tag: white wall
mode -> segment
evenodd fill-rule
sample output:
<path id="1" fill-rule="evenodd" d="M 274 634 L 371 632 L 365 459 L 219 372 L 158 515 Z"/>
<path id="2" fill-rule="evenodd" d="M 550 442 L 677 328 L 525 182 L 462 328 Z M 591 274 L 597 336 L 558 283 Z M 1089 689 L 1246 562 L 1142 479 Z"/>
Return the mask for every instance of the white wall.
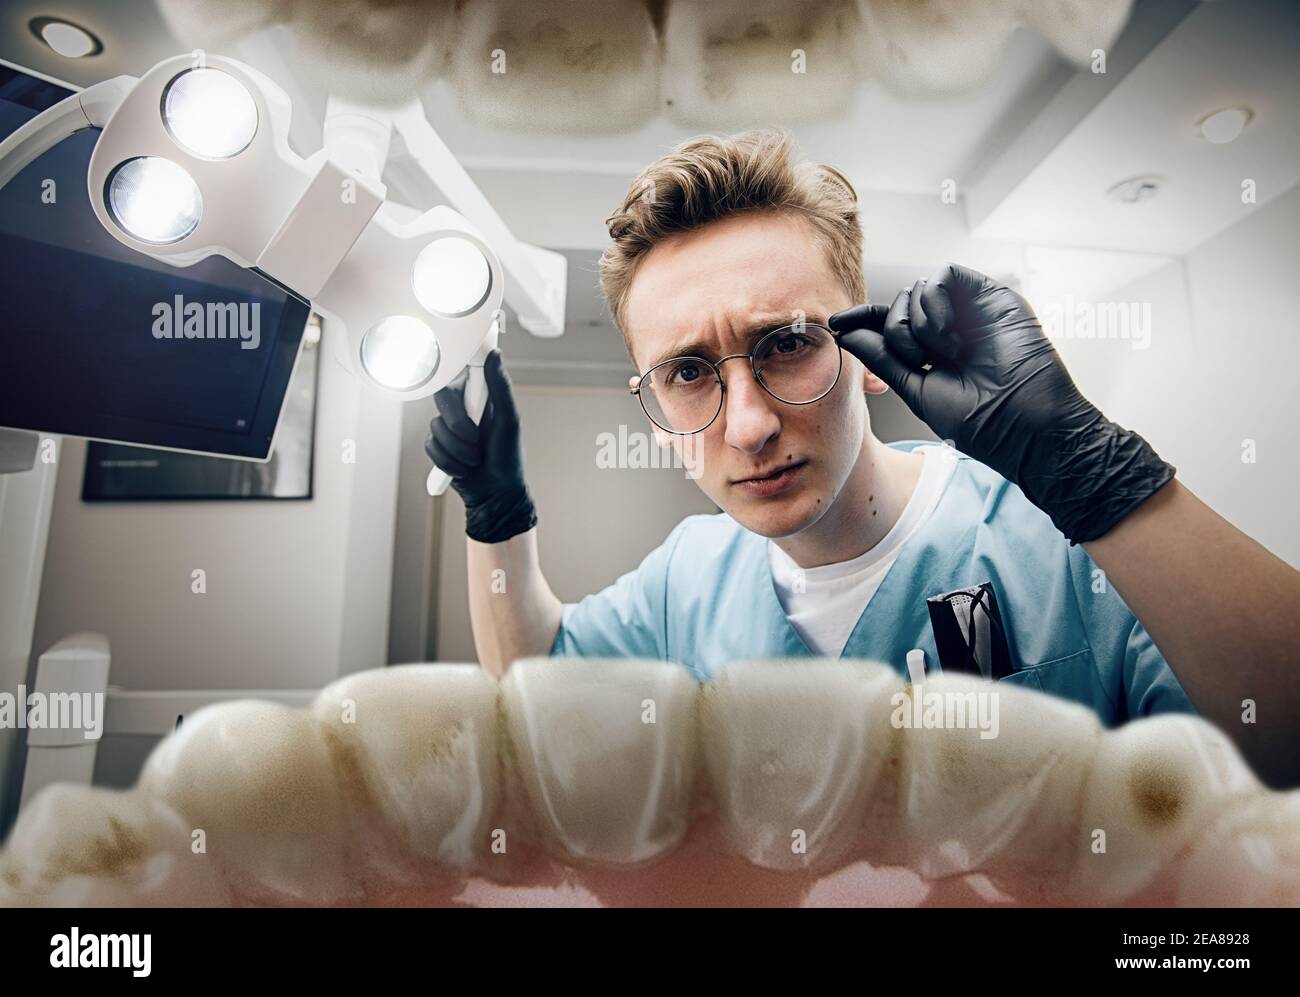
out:
<path id="1" fill-rule="evenodd" d="M 71 631 L 92 630 L 109 635 L 113 657 L 111 683 L 127 688 L 316 688 L 347 672 L 385 663 L 400 406 L 367 392 L 324 349 L 318 397 L 313 499 L 309 501 L 261 501 L 85 504 L 80 499 L 86 443 L 69 439 L 62 450 L 34 643 L 36 654 Z M 191 571 L 206 571 L 206 595 L 191 592 Z M 344 464 L 342 440 L 356 440 L 356 463 Z"/>
<path id="2" fill-rule="evenodd" d="M 1300 459 L 1297 378 L 1300 374 L 1300 273 L 1296 272 L 1300 234 L 1300 185 L 1171 264 L 1111 294 L 1115 300 L 1152 303 L 1151 347 L 1140 351 L 1116 342 L 1109 384 L 1081 385 L 1112 419 L 1143 434 L 1178 470 L 1179 478 L 1212 508 L 1293 566 L 1300 567 L 1300 530 L 1296 524 L 1297 492 L 1300 488 Z M 1243 441 L 1255 440 L 1256 463 L 1243 463 Z"/>

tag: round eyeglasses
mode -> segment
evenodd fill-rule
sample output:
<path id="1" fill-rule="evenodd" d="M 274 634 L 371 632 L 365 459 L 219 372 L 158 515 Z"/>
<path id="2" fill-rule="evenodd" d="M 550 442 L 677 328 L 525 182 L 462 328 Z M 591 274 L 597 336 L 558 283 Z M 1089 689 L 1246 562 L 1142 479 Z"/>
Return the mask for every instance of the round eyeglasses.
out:
<path id="1" fill-rule="evenodd" d="M 675 435 L 690 435 L 708 429 L 723 409 L 725 390 L 719 367 L 730 359 L 748 358 L 756 381 L 769 394 L 785 404 L 806 405 L 824 398 L 836 385 L 842 368 L 842 356 L 835 334 L 821 325 L 801 322 L 772 331 L 759 340 L 751 353 L 729 355 L 713 361 L 693 356 L 678 356 L 659 362 L 635 380 L 629 391 L 638 398 L 648 418 L 661 430 Z"/>

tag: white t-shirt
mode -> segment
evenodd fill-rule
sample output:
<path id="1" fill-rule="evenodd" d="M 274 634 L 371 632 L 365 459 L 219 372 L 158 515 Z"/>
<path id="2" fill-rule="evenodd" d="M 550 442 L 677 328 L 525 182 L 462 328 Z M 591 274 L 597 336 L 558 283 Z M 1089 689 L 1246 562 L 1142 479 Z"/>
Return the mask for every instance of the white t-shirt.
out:
<path id="1" fill-rule="evenodd" d="M 818 656 L 839 658 L 861 615 L 907 540 L 934 510 L 953 473 L 957 459 L 955 450 L 939 445 L 918 446 L 912 451 L 925 456 L 920 478 L 899 519 L 885 537 L 867 552 L 850 560 L 803 570 L 771 540 L 768 544 L 770 566 L 777 596 L 790 622 L 811 651 Z"/>

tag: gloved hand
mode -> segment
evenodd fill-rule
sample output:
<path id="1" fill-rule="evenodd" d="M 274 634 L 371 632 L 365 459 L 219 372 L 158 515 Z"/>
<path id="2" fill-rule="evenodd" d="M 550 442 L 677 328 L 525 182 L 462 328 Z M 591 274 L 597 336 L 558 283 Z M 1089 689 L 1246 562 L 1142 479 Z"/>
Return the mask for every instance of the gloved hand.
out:
<path id="1" fill-rule="evenodd" d="M 937 435 L 1014 482 L 1074 545 L 1100 537 L 1173 477 L 1176 469 L 1162 460 L 1142 437 L 1111 422 L 1079 392 L 1028 303 L 1016 292 L 975 271 L 951 263 L 897 295 L 891 306 L 858 305 L 834 314 L 827 320 L 842 346 L 890 386 Z"/>
<path id="2" fill-rule="evenodd" d="M 507 372 L 503 369 L 500 350 L 492 350 L 486 357 L 483 370 L 489 396 L 480 422 L 476 425 L 467 414 L 464 397 L 468 368 L 433 396 L 439 413 L 432 419 L 425 449 L 433 463 L 451 476 L 451 484 L 464 501 L 467 519 L 466 532 L 470 538 L 483 543 L 499 543 L 533 528 L 538 519 L 524 479 L 520 423 Z"/>

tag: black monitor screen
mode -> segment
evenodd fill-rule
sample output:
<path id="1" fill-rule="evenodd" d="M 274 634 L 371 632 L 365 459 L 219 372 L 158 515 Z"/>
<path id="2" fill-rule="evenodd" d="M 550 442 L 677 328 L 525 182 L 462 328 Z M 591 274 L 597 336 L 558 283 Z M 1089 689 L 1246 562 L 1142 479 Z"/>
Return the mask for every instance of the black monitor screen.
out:
<path id="1" fill-rule="evenodd" d="M 89 128 L 70 137 L 27 166 L 0 193 L 0 425 L 141 445 L 259 459 L 266 459 L 309 312 L 308 303 L 259 272 L 215 256 L 189 267 L 177 268 L 126 248 L 105 231 L 91 209 L 86 181 L 87 165 L 99 132 Z M 0 139 L 71 91 L 0 65 Z"/>

